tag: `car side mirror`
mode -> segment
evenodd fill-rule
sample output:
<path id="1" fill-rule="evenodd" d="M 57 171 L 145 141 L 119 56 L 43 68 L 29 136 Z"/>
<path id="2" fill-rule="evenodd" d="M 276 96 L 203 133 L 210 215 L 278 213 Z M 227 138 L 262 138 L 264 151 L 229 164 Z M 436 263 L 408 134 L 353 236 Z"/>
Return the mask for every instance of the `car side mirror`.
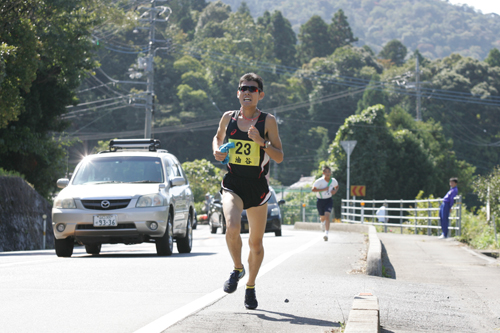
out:
<path id="1" fill-rule="evenodd" d="M 65 178 L 62 178 L 57 180 L 57 187 L 59 188 L 63 188 L 67 187 L 69 183 L 69 179 Z"/>
<path id="2" fill-rule="evenodd" d="M 185 184 L 186 182 L 184 178 L 182 177 L 174 177 L 176 178 L 172 178 L 170 182 L 172 186 L 180 186 Z"/>
<path id="3" fill-rule="evenodd" d="M 286 201 L 282 199 L 283 200 L 279 200 L 278 203 L 278 205 L 283 205 L 287 202 Z"/>

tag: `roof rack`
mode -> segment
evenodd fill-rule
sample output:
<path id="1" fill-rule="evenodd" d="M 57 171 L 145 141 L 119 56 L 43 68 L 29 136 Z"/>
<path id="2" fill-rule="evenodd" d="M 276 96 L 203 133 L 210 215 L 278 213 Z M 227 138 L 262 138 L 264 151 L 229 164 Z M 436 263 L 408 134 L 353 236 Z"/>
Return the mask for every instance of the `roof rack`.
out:
<path id="1" fill-rule="evenodd" d="M 160 140 L 156 139 L 114 139 L 109 142 L 109 148 L 111 152 L 115 151 L 119 148 L 148 148 L 149 151 L 156 151 L 160 146 Z"/>

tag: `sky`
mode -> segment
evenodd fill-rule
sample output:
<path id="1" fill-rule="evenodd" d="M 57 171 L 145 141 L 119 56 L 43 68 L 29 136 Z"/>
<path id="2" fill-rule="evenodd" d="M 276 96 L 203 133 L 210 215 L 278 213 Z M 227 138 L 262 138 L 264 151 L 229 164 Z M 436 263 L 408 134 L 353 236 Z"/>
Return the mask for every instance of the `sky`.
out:
<path id="1" fill-rule="evenodd" d="M 449 3 L 454 4 L 466 4 L 469 6 L 473 7 L 477 10 L 481 10 L 483 14 L 494 13 L 500 15 L 500 1 L 496 0 L 449 0 Z"/>

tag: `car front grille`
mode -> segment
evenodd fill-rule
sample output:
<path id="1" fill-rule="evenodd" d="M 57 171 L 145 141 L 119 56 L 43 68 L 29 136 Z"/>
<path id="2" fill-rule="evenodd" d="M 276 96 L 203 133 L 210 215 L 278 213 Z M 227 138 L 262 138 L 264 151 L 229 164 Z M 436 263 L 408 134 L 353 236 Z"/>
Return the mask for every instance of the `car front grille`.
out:
<path id="1" fill-rule="evenodd" d="M 122 209 L 127 207 L 131 200 L 132 199 L 120 199 L 118 200 L 81 200 L 82 204 L 86 209 L 101 210 L 105 210 Z M 109 207 L 104 208 L 102 204 L 103 202 L 104 201 L 108 201 L 109 203 Z"/>
<path id="2" fill-rule="evenodd" d="M 135 224 L 133 223 L 126 223 L 122 224 L 118 224 L 118 226 L 98 227 L 93 226 L 95 225 L 89 224 L 81 224 L 77 225 L 77 229 L 80 230 L 93 230 L 118 229 L 122 230 L 123 229 L 136 229 Z"/>

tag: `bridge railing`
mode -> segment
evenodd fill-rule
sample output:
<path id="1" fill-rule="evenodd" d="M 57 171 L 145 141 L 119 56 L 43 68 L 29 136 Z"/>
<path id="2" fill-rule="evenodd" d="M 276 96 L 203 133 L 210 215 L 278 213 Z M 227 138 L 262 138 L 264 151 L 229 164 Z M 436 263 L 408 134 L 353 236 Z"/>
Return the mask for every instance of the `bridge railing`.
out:
<path id="1" fill-rule="evenodd" d="M 404 228 L 411 230 L 417 235 L 421 229 L 426 229 L 428 235 L 437 234 L 441 228 L 440 224 L 439 211 L 442 199 L 406 200 L 350 200 L 342 199 L 341 212 L 341 222 L 346 223 L 358 223 L 384 227 L 384 233 L 391 227 L 399 228 L 402 234 Z M 449 230 L 455 232 L 455 235 L 461 235 L 462 196 L 457 196 L 449 217 L 450 223 Z M 382 216 L 378 216 L 376 212 L 383 204 L 387 204 L 386 214 Z M 378 221 L 380 217 L 383 221 Z"/>

